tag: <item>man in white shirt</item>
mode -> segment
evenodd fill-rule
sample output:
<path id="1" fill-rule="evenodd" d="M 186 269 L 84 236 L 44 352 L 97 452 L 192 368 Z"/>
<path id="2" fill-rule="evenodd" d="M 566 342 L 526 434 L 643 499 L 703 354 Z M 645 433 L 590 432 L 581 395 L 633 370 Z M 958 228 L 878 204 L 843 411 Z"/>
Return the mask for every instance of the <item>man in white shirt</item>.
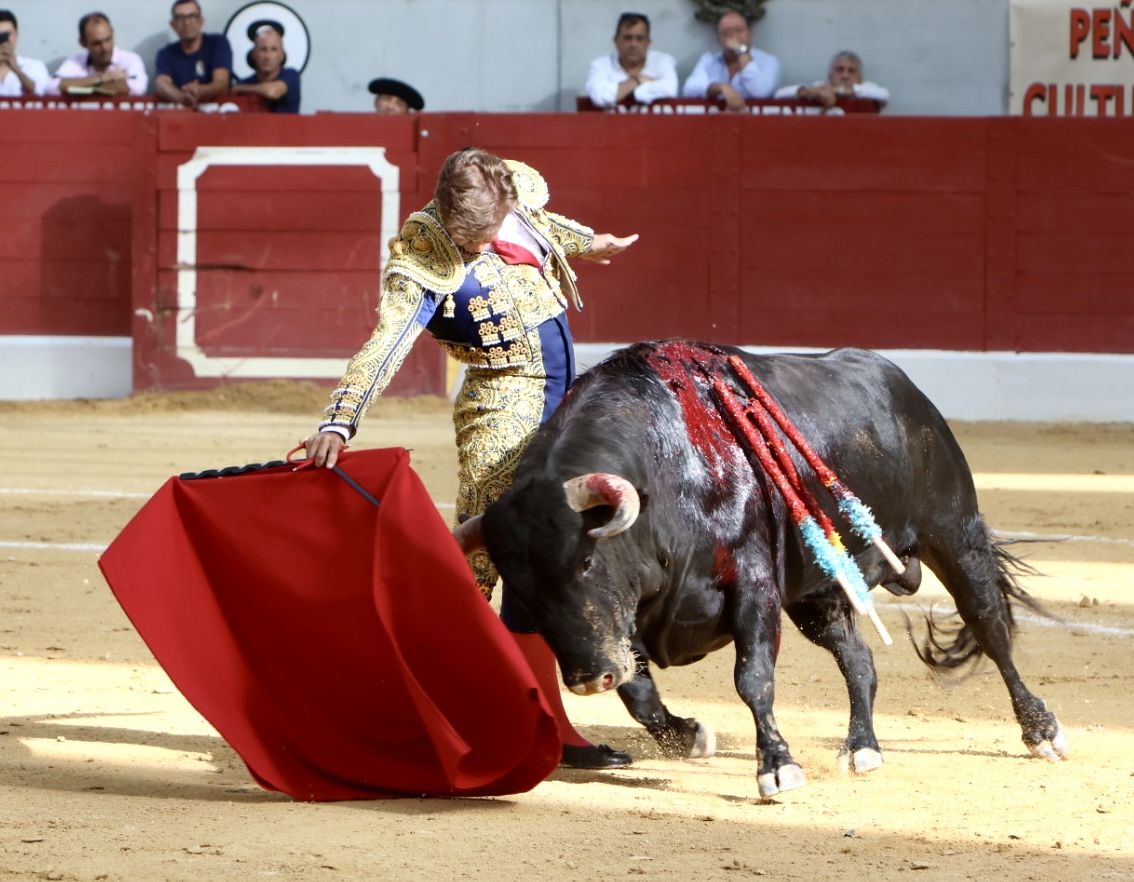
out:
<path id="1" fill-rule="evenodd" d="M 145 95 L 148 79 L 141 56 L 115 46 L 113 29 L 106 15 L 97 12 L 84 15 L 79 22 L 79 41 L 84 50 L 69 57 L 62 62 L 48 88 L 49 94 L 59 94 L 73 91 L 77 94 L 95 92 L 106 95 Z"/>
<path id="2" fill-rule="evenodd" d="M 618 21 L 614 38 L 615 52 L 600 57 L 591 62 L 586 83 L 586 93 L 594 105 L 603 108 L 613 107 L 629 98 L 641 104 L 648 104 L 659 99 L 676 97 L 678 86 L 675 61 L 671 55 L 650 50 L 650 26 L 648 16 L 638 13 L 623 13 Z"/>
<path id="3" fill-rule="evenodd" d="M 718 98 L 724 100 L 727 111 L 742 112 L 746 110 L 746 98 L 769 98 L 775 90 L 779 79 L 780 64 L 775 56 L 752 47 L 750 27 L 746 19 L 736 11 L 728 11 L 718 20 L 717 31 L 720 52 L 707 52 L 702 55 L 683 87 L 683 96 L 690 98 Z"/>
<path id="4" fill-rule="evenodd" d="M 50 80 L 45 64 L 41 61 L 20 56 L 17 52 L 18 34 L 18 23 L 14 14 L 6 9 L 0 9 L 0 96 L 13 97 L 43 95 Z"/>
<path id="5" fill-rule="evenodd" d="M 845 50 L 836 54 L 830 62 L 827 79 L 809 85 L 796 85 L 786 86 L 776 91 L 775 98 L 797 98 L 820 105 L 826 110 L 835 106 L 839 97 L 852 97 L 877 101 L 883 105 L 888 102 L 890 94 L 887 89 L 873 82 L 863 80 L 863 61 L 854 51 Z"/>

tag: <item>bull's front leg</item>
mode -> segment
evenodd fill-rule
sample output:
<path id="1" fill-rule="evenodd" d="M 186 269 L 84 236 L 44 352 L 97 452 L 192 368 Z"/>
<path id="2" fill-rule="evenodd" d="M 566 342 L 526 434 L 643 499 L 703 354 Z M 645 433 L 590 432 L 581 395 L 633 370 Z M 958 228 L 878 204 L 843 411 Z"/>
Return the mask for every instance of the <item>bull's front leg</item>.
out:
<path id="1" fill-rule="evenodd" d="M 649 670 L 649 659 L 644 647 L 636 638 L 632 643 L 635 660 L 635 672 L 632 680 L 618 687 L 618 694 L 632 717 L 647 729 L 659 746 L 664 756 L 671 758 L 701 758 L 713 756 L 716 750 L 715 734 L 712 729 L 695 719 L 677 717 L 665 707 Z"/>
<path id="2" fill-rule="evenodd" d="M 803 771 L 791 756 L 787 743 L 780 733 L 773 714 L 774 692 L 774 667 L 780 639 L 779 603 L 768 603 L 768 598 L 760 592 L 748 592 L 755 596 L 739 600 L 738 627 L 735 635 L 736 649 L 735 680 L 737 691 L 752 711 L 756 727 L 757 780 L 760 796 L 766 797 L 801 787 L 806 783 Z"/>

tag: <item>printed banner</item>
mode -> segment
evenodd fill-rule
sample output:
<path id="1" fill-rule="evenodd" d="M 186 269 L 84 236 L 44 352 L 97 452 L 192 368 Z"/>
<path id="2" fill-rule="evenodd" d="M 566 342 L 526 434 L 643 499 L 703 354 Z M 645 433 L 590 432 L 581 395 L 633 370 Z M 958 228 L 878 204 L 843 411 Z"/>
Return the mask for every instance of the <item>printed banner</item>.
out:
<path id="1" fill-rule="evenodd" d="M 1013 115 L 1114 117 L 1134 115 L 1134 0 L 1119 0 L 1105 5 L 1089 6 L 1063 0 L 1010 0 L 1011 69 L 1010 76 L 1010 111 Z"/>

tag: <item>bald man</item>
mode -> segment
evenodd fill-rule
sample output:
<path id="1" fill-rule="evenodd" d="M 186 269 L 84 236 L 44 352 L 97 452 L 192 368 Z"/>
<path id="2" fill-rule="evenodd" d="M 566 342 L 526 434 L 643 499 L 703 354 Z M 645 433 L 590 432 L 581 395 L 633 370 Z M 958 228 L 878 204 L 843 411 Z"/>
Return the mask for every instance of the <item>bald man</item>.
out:
<path id="1" fill-rule="evenodd" d="M 727 111 L 742 112 L 746 110 L 746 99 L 771 97 L 779 81 L 780 63 L 776 57 L 753 47 L 751 29 L 746 19 L 737 12 L 729 11 L 721 16 L 717 24 L 717 35 L 720 52 L 705 52 L 684 84 L 682 95 L 689 98 L 714 98 L 724 101 Z"/>
<path id="2" fill-rule="evenodd" d="M 253 48 L 248 57 L 254 70 L 253 74 L 240 80 L 233 88 L 233 93 L 256 94 L 265 99 L 271 112 L 299 114 L 300 100 L 300 80 L 298 71 L 285 66 L 286 58 L 283 42 L 282 26 L 273 22 L 263 24 L 255 31 Z"/>

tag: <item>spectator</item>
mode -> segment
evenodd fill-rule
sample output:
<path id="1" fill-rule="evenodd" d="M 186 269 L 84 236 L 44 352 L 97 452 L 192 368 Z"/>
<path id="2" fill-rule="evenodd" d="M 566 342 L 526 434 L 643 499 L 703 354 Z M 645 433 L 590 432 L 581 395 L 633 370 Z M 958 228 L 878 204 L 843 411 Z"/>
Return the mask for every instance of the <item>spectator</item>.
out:
<path id="1" fill-rule="evenodd" d="M 13 97 L 43 95 L 50 81 L 46 66 L 43 62 L 18 55 L 17 49 L 18 37 L 18 22 L 16 17 L 10 10 L 0 9 L 0 96 Z"/>
<path id="2" fill-rule="evenodd" d="M 378 78 L 371 81 L 368 86 L 368 91 L 375 95 L 374 104 L 375 111 L 380 114 L 403 114 L 424 110 L 424 99 L 418 91 L 408 84 L 396 79 L 388 78 Z"/>
<path id="3" fill-rule="evenodd" d="M 79 43 L 86 51 L 73 54 L 62 62 L 48 88 L 50 94 L 93 91 L 108 95 L 144 95 L 149 82 L 141 56 L 133 52 L 118 48 L 115 44 L 113 28 L 106 15 L 98 11 L 83 16 L 79 21 Z"/>
<path id="4" fill-rule="evenodd" d="M 195 109 L 201 104 L 215 100 L 229 89 L 232 66 L 232 50 L 224 34 L 203 33 L 204 20 L 198 0 L 175 0 L 172 7 L 171 26 L 180 39 L 169 44 L 159 51 L 156 58 L 155 92 L 160 98 Z"/>
<path id="5" fill-rule="evenodd" d="M 258 94 L 267 101 L 271 112 L 299 114 L 300 98 L 300 80 L 298 71 L 284 66 L 286 59 L 283 43 L 284 27 L 276 21 L 257 21 L 248 28 L 248 33 L 254 44 L 247 57 L 248 62 L 255 72 L 232 87 L 235 93 Z"/>
<path id="6" fill-rule="evenodd" d="M 615 52 L 600 57 L 591 62 L 586 83 L 586 93 L 594 105 L 605 108 L 615 106 L 630 96 L 639 103 L 648 104 L 659 99 L 676 97 L 678 86 L 675 61 L 671 55 L 651 50 L 650 25 L 648 16 L 638 13 L 623 13 L 618 20 L 614 37 Z"/>
<path id="7" fill-rule="evenodd" d="M 691 98 L 718 98 L 724 100 L 728 111 L 743 112 L 746 108 L 745 99 L 770 97 L 775 91 L 779 76 L 780 64 L 776 56 L 752 47 L 750 27 L 746 19 L 736 11 L 728 11 L 718 20 L 717 33 L 721 52 L 706 52 L 701 56 L 683 88 L 683 96 Z"/>
<path id="8" fill-rule="evenodd" d="M 863 64 L 860 57 L 853 51 L 845 50 L 836 54 L 830 62 L 827 79 L 809 85 L 796 85 L 786 86 L 776 91 L 775 98 L 797 98 L 820 105 L 826 109 L 833 107 L 841 96 L 875 100 L 883 105 L 889 101 L 890 91 L 876 83 L 863 80 Z"/>

